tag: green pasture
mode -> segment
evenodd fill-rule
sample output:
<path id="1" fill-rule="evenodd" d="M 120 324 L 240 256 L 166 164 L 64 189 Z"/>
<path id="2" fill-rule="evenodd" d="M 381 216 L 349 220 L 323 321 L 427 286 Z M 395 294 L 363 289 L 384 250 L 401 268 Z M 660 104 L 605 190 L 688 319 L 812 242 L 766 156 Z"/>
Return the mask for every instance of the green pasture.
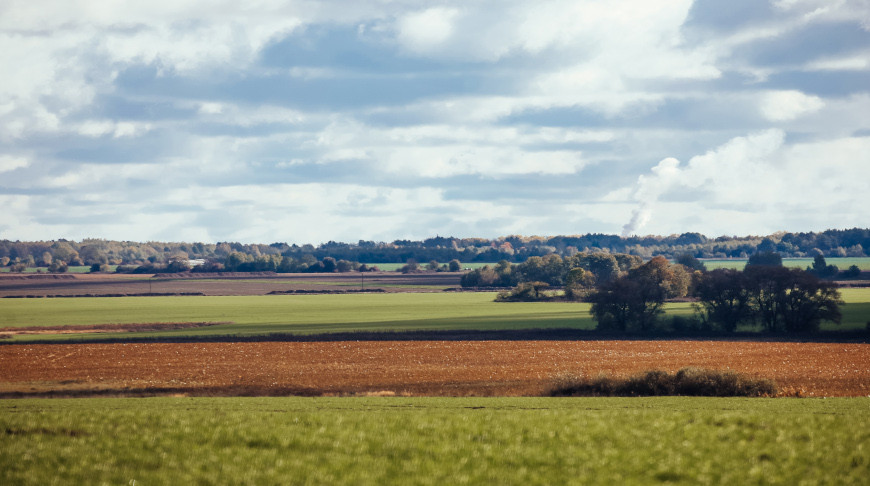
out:
<path id="1" fill-rule="evenodd" d="M 870 473 L 870 399 L 571 398 L 187 398 L 0 400 L 0 484 L 434 484 L 552 485 L 557 484 L 866 484 Z"/>
<path id="2" fill-rule="evenodd" d="M 160 332 L 164 336 L 209 335 L 257 335 L 273 333 L 314 333 L 356 331 L 456 330 L 460 329 L 495 330 L 554 328 L 594 329 L 587 303 L 494 303 L 495 293 L 396 293 L 384 294 L 150 297 L 23 299 L 0 299 L 0 327 L 79 325 L 123 323 L 187 322 L 232 322 L 216 326 Z M 864 329 L 870 318 L 870 289 L 842 289 L 844 322 L 839 326 L 823 322 L 823 329 Z M 20 335 L 12 340 L 54 339 L 69 340 L 81 339 L 82 335 Z M 667 315 L 690 315 L 693 311 L 690 303 L 666 304 Z M 88 339 L 100 338 L 153 336 L 158 333 L 87 334 Z"/>
<path id="3" fill-rule="evenodd" d="M 828 257 L 825 262 L 829 265 L 836 265 L 841 271 L 846 270 L 852 265 L 856 265 L 863 271 L 870 271 L 870 257 Z M 708 270 L 720 268 L 727 268 L 741 270 L 745 267 L 748 259 L 704 259 L 703 262 Z M 804 269 L 813 265 L 813 258 L 783 258 L 783 265 L 789 267 L 794 267 Z"/>
<path id="4" fill-rule="evenodd" d="M 168 322 L 232 322 L 232 324 L 166 332 L 160 335 L 251 335 L 281 332 L 306 333 L 357 331 L 464 329 L 593 328 L 594 323 L 588 313 L 589 305 L 580 303 L 494 303 L 495 293 L 396 293 L 379 294 L 171 297 L 142 297 L 51 299 L 0 299 L 0 327 Z M 117 334 L 101 334 L 88 337 L 117 337 Z M 123 333 L 129 337 L 155 334 Z M 33 339 L 35 336 L 19 336 L 15 339 Z M 58 339 L 76 339 L 67 335 Z"/>

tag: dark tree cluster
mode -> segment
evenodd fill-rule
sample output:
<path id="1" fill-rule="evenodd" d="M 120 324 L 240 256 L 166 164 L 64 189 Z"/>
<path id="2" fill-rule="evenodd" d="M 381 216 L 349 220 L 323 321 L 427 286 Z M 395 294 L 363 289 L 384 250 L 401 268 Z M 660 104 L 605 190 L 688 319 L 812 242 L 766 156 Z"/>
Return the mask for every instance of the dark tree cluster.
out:
<path id="1" fill-rule="evenodd" d="M 742 272 L 720 269 L 705 274 L 696 285 L 696 293 L 699 299 L 698 310 L 702 320 L 712 328 L 732 333 L 741 324 L 757 326 L 767 332 L 818 332 L 821 321 L 840 323 L 842 316 L 839 306 L 843 304 L 839 292 L 834 284 L 822 280 L 812 273 L 803 270 L 778 266 L 749 266 Z"/>
<path id="2" fill-rule="evenodd" d="M 669 263 L 664 257 L 658 256 L 643 264 L 631 269 L 627 273 L 599 286 L 597 290 L 588 296 L 588 301 L 592 303 L 590 311 L 597 322 L 597 329 L 610 332 L 648 332 L 658 329 L 665 300 L 687 296 L 691 282 L 691 276 L 682 265 Z"/>
<path id="3" fill-rule="evenodd" d="M 658 257 L 601 286 L 588 297 L 598 329 L 613 332 L 687 331 L 692 330 L 726 332 L 735 332 L 741 326 L 756 328 L 772 333 L 802 333 L 818 331 L 823 320 L 839 324 L 842 318 L 840 307 L 843 303 L 835 284 L 822 280 L 812 272 L 779 266 L 771 255 L 764 255 L 743 270 L 719 269 L 707 272 L 695 271 L 690 282 L 686 283 L 682 265 L 669 265 L 665 259 Z M 665 323 L 661 318 L 664 302 L 683 293 L 687 286 L 696 300 L 694 317 L 677 317 Z"/>

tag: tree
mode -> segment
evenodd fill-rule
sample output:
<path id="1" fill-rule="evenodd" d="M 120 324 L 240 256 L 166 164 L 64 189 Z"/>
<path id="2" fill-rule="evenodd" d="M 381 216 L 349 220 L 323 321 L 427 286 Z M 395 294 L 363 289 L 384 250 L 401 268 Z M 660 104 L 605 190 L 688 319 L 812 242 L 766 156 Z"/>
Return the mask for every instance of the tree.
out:
<path id="1" fill-rule="evenodd" d="M 727 332 L 733 332 L 741 322 L 751 320 L 750 298 L 743 272 L 731 269 L 717 269 L 700 276 L 695 288 L 695 295 L 701 300 L 695 309 L 701 314 L 702 320 L 712 327 L 715 327 Z"/>
<path id="2" fill-rule="evenodd" d="M 573 268 L 568 273 L 566 277 L 565 292 L 566 298 L 570 300 L 580 300 L 588 296 L 594 287 L 595 281 L 594 275 L 590 272 L 582 268 Z"/>
<path id="3" fill-rule="evenodd" d="M 567 267 L 561 257 L 555 254 L 550 254 L 543 257 L 534 256 L 529 258 L 524 262 L 516 266 L 515 272 L 517 275 L 516 280 L 520 282 L 526 282 L 539 281 L 546 282 L 551 285 L 560 286 L 564 283 L 563 279 L 567 269 Z"/>
<path id="4" fill-rule="evenodd" d="M 748 268 L 752 266 L 767 266 L 782 267 L 782 258 L 778 253 L 770 251 L 764 251 L 752 254 L 749 258 L 745 268 Z"/>
<path id="5" fill-rule="evenodd" d="M 90 266 L 90 272 L 93 273 L 98 273 L 102 272 L 103 273 L 108 272 L 110 268 L 107 264 L 103 264 L 95 263 Z"/>
<path id="6" fill-rule="evenodd" d="M 758 320 L 765 331 L 772 332 L 802 332 L 817 331 L 821 322 L 826 320 L 838 323 L 842 320 L 839 306 L 843 303 L 834 284 L 822 281 L 812 274 L 799 269 L 790 269 L 779 267 L 756 266 L 748 268 L 745 272 L 753 316 Z"/>
<path id="7" fill-rule="evenodd" d="M 791 273 L 791 278 L 788 289 L 781 297 L 782 326 L 786 332 L 815 332 L 819 330 L 821 321 L 830 321 L 837 324 L 841 322 L 842 316 L 839 306 L 844 304 L 836 287 L 830 283 L 822 281 L 810 273 L 794 269 Z"/>
<path id="8" fill-rule="evenodd" d="M 589 271 L 595 276 L 596 284 L 600 285 L 612 281 L 620 275 L 620 267 L 618 261 L 613 255 L 602 253 L 592 253 L 590 254 L 579 254 L 575 256 L 572 266 L 582 268 Z"/>
<path id="9" fill-rule="evenodd" d="M 67 272 L 68 268 L 67 264 L 61 260 L 54 259 L 48 267 L 48 271 L 52 273 L 63 273 Z"/>
<path id="10" fill-rule="evenodd" d="M 831 265 L 827 265 L 825 258 L 822 254 L 815 255 L 813 265 L 806 270 L 820 278 L 829 278 L 836 277 L 839 272 L 838 267 Z"/>
<path id="11" fill-rule="evenodd" d="M 400 268 L 401 273 L 405 274 L 412 273 L 416 273 L 420 271 L 419 263 L 414 259 L 412 258 L 407 260 L 405 265 Z"/>
<path id="12" fill-rule="evenodd" d="M 95 244 L 91 245 L 87 245 L 80 248 L 79 255 L 85 265 L 102 264 L 108 263 L 108 257 L 104 249 L 99 244 Z"/>
<path id="13" fill-rule="evenodd" d="M 599 291 L 590 295 L 588 299 L 592 304 L 591 311 L 598 324 L 598 329 L 621 331 L 637 331 L 644 332 L 654 330 L 657 326 L 665 300 L 671 298 L 685 296 L 688 290 L 690 277 L 681 265 L 671 265 L 665 257 L 658 256 L 645 263 L 632 269 L 628 273 L 600 286 Z"/>
<path id="14" fill-rule="evenodd" d="M 852 279 L 860 277 L 861 273 L 860 268 L 856 265 L 851 265 L 847 270 L 843 271 L 843 277 L 847 278 Z"/>
<path id="15" fill-rule="evenodd" d="M 461 271 L 462 267 L 461 266 L 461 262 L 457 259 L 452 259 L 448 264 L 448 270 L 451 272 L 456 272 Z"/>
<path id="16" fill-rule="evenodd" d="M 351 262 L 347 260 L 341 259 L 336 262 L 336 268 L 339 273 L 344 273 L 353 271 L 359 268 L 359 264 L 355 262 Z"/>
<path id="17" fill-rule="evenodd" d="M 233 252 L 226 256 L 225 260 L 224 265 L 227 270 L 231 272 L 239 271 L 241 266 L 246 263 L 253 260 L 250 256 L 244 253 L 237 252 Z"/>
<path id="18" fill-rule="evenodd" d="M 597 322 L 597 330 L 624 332 L 629 331 L 648 331 L 653 329 L 662 310 L 664 301 L 660 287 L 644 279 L 633 279 L 627 276 L 623 276 L 604 284 L 598 291 L 590 295 L 588 299 L 592 304 L 590 311 Z"/>
<path id="19" fill-rule="evenodd" d="M 702 262 L 689 253 L 684 253 L 677 255 L 675 260 L 678 264 L 682 265 L 691 270 L 695 270 L 703 272 L 706 271 L 706 268 L 703 262 Z"/>
<path id="20" fill-rule="evenodd" d="M 186 257 L 181 256 L 171 257 L 166 267 L 166 273 L 181 273 L 190 271 L 191 267 L 189 261 Z"/>
<path id="21" fill-rule="evenodd" d="M 461 277 L 460 283 L 462 287 L 486 287 L 493 286 L 499 279 L 499 275 L 491 268 L 487 265 L 474 270 L 465 274 Z"/>
<path id="22" fill-rule="evenodd" d="M 322 259 L 323 270 L 321 270 L 325 273 L 331 273 L 335 272 L 337 267 L 337 263 L 335 259 L 331 257 L 326 257 Z"/>
<path id="23" fill-rule="evenodd" d="M 510 291 L 501 291 L 497 296 L 496 301 L 504 302 L 519 301 L 525 302 L 547 300 L 551 299 L 551 296 L 546 293 L 546 290 L 549 289 L 549 284 L 542 282 L 524 282 L 519 284 Z"/>
<path id="24" fill-rule="evenodd" d="M 439 264 L 436 259 L 435 261 L 434 258 L 432 261 L 431 259 L 427 265 L 427 270 L 433 271 L 437 271 L 439 268 Z"/>

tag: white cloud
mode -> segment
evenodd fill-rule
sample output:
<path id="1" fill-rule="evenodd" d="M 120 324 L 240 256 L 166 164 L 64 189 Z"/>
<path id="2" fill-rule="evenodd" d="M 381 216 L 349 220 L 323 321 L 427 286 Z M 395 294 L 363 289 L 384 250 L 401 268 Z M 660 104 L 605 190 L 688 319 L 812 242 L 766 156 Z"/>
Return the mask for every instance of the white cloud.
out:
<path id="1" fill-rule="evenodd" d="M 714 234 L 764 234 L 780 230 L 784 221 L 795 219 L 818 222 L 828 221 L 825 227 L 860 226 L 870 215 L 870 208 L 858 203 L 870 189 L 870 164 L 861 163 L 863 151 L 870 149 L 870 137 L 856 138 L 851 137 L 819 142 L 786 144 L 783 131 L 769 130 L 744 137 L 738 137 L 703 155 L 692 157 L 685 166 L 672 158 L 664 159 L 647 175 L 640 176 L 633 192 L 636 205 L 624 230 L 624 234 L 633 234 L 644 228 L 659 234 L 693 230 Z M 680 194 L 690 194 L 689 199 L 680 201 Z M 695 221 L 702 214 L 703 220 Z"/>
<path id="2" fill-rule="evenodd" d="M 442 8 L 431 8 L 424 11 L 409 13 L 398 20 L 398 40 L 412 52 L 425 53 L 435 50 L 451 37 L 453 30 L 453 22 L 458 13 L 456 9 Z"/>
<path id="3" fill-rule="evenodd" d="M 870 51 L 861 55 L 814 60 L 803 67 L 809 71 L 863 71 L 870 70 Z"/>
<path id="4" fill-rule="evenodd" d="M 22 157 L 18 157 L 7 155 L 0 155 L 0 173 L 13 171 L 14 170 L 27 167 L 30 165 L 30 161 L 26 158 Z"/>
<path id="5" fill-rule="evenodd" d="M 548 232 L 616 231 L 622 226 L 664 233 L 694 230 L 716 234 L 791 229 L 802 220 L 823 226 L 866 225 L 867 215 L 858 202 L 866 195 L 866 137 L 870 96 L 849 81 L 870 68 L 867 46 L 826 46 L 823 58 L 796 53 L 790 65 L 766 64 L 750 55 L 809 25 L 819 32 L 867 17 L 868 1 L 781 0 L 770 18 L 695 33 L 684 26 L 693 1 L 577 0 L 442 2 L 259 1 L 245 4 L 159 0 L 135 3 L 7 0 L 0 7 L 0 135 L 3 188 L 33 192 L 32 196 L 0 195 L 20 215 L 0 223 L 3 238 L 40 238 L 98 236 L 122 239 L 233 239 L 257 241 L 421 237 L 453 231 L 467 235 Z M 823 97 L 812 88 L 810 71 L 847 82 L 829 84 Z M 101 216 L 87 222 L 69 223 L 60 215 L 85 212 Z M 138 163 L 98 160 L 136 149 Z M 337 184 L 343 168 L 358 176 L 359 184 Z M 517 189 L 517 179 L 526 184 L 517 200 L 503 196 Z M 651 170 L 638 164 L 661 161 Z M 135 138 L 147 133 L 149 146 Z M 69 188 L 87 186 L 85 195 Z M 566 185 L 583 186 L 572 194 Z"/>
<path id="6" fill-rule="evenodd" d="M 792 120 L 807 113 L 811 113 L 817 111 L 826 105 L 819 97 L 808 95 L 796 90 L 789 90 L 787 91 L 776 91 L 768 93 L 764 98 L 760 106 L 760 111 L 768 120 L 775 121 L 785 121 Z"/>
<path id="7" fill-rule="evenodd" d="M 130 137 L 134 137 L 147 132 L 151 129 L 151 125 L 147 123 L 121 122 L 116 122 L 109 120 L 89 120 L 84 122 L 76 124 L 65 125 L 64 128 L 70 127 L 77 133 L 84 136 L 94 138 L 109 135 L 115 138 Z"/>

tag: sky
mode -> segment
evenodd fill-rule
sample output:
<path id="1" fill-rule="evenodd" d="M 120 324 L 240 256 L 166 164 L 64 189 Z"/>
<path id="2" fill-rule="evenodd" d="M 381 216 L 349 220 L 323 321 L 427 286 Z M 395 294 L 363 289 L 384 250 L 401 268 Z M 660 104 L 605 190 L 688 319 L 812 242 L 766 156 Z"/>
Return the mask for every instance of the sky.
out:
<path id="1" fill-rule="evenodd" d="M 230 1 L 151 0 L 147 2 L 3 0 L 0 11 L 0 240 L 95 239 L 314 244 L 330 241 L 421 239 L 433 236 L 479 237 L 586 234 L 661 235 L 697 232 L 713 237 L 870 226 L 870 0 L 571 0 L 426 2 L 406 0 Z"/>

